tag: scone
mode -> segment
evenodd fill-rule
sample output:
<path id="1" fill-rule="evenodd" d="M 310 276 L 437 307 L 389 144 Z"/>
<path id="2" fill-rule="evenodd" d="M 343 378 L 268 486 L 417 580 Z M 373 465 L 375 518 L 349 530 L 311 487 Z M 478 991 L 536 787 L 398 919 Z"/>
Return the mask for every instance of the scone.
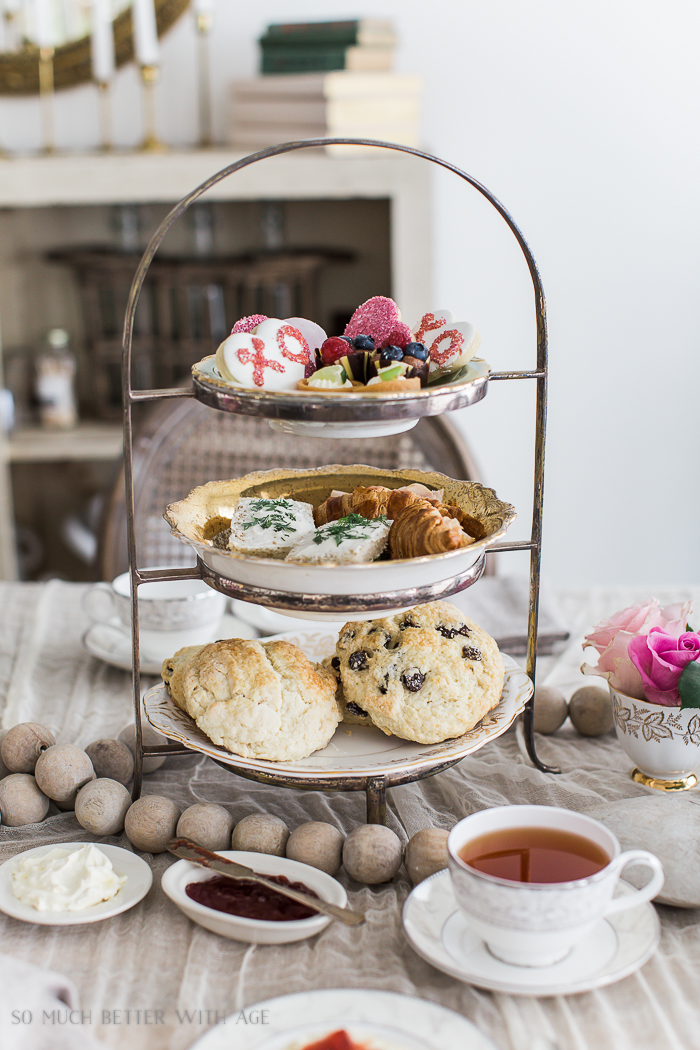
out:
<path id="1" fill-rule="evenodd" d="M 369 726 L 373 724 L 369 715 L 354 703 L 348 704 L 345 697 L 339 671 L 340 665 L 339 657 L 335 656 L 323 658 L 322 666 L 327 669 L 331 668 L 336 678 L 336 699 L 338 703 L 341 715 L 342 724 L 363 725 Z"/>
<path id="2" fill-rule="evenodd" d="M 336 682 L 333 672 L 311 662 L 297 646 L 282 640 L 263 642 L 241 639 L 231 639 L 181 651 L 163 665 L 163 677 L 174 701 L 193 718 L 199 728 L 215 743 L 243 757 L 279 761 L 297 761 L 326 746 L 333 735 L 341 717 L 335 696 Z"/>
<path id="3" fill-rule="evenodd" d="M 340 632 L 336 650 L 345 703 L 366 712 L 373 724 L 387 733 L 424 744 L 432 744 L 463 735 L 475 726 L 500 700 L 504 678 L 504 666 L 496 641 L 448 602 L 435 602 L 416 607 L 408 612 L 377 620 L 347 623 Z"/>

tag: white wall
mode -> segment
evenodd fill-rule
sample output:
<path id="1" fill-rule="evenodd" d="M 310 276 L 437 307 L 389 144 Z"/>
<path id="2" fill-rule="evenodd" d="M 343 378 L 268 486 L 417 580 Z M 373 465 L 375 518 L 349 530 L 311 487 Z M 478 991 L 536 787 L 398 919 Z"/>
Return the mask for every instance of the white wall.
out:
<path id="1" fill-rule="evenodd" d="M 590 0 L 584 5 L 551 0 L 494 0 L 488 4 L 455 0 L 376 0 L 363 11 L 336 0 L 259 0 L 255 5 L 219 0 L 212 56 L 217 132 L 224 135 L 227 81 L 256 72 L 257 39 L 267 22 L 353 17 L 360 13 L 394 18 L 400 37 L 396 69 L 425 75 L 424 141 L 426 148 L 469 171 L 505 204 L 522 230 L 539 265 L 549 308 L 551 369 L 545 508 L 544 571 L 555 587 L 618 584 L 669 585 L 700 582 L 699 371 L 697 302 L 698 180 L 698 7 L 687 0 Z M 438 175 L 435 195 L 436 302 L 475 322 L 483 335 L 483 354 L 496 370 L 534 364 L 534 321 L 530 280 L 512 236 L 490 208 L 452 176 Z M 531 486 L 532 400 L 529 383 L 493 384 L 486 401 L 459 416 L 491 485 L 521 510 L 520 535 L 525 535 Z M 173 145 L 196 142 L 195 37 L 188 14 L 163 41 L 163 75 L 158 100 L 161 137 Z M 96 105 L 92 89 L 84 87 L 58 98 L 57 133 L 62 146 L 78 147 L 96 142 Z M 0 144 L 31 149 L 39 143 L 38 106 L 33 99 L 0 103 Z M 141 135 L 138 86 L 134 68 L 120 72 L 115 89 L 116 139 L 127 147 Z"/>

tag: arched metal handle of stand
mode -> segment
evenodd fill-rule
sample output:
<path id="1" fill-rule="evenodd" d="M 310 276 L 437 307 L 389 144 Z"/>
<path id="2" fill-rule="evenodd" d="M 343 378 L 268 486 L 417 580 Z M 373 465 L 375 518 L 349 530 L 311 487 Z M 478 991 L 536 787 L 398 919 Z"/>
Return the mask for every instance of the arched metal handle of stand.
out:
<path id="1" fill-rule="evenodd" d="M 533 285 L 535 304 L 537 350 L 536 370 L 492 373 L 489 380 L 534 379 L 536 383 L 535 457 L 532 526 L 529 542 L 519 544 L 517 548 L 530 550 L 530 584 L 526 670 L 534 685 L 535 681 L 539 598 L 547 393 L 547 330 L 544 294 L 537 266 L 523 235 L 506 209 L 482 184 L 454 165 L 433 155 L 411 147 L 368 139 L 344 138 L 323 138 L 284 143 L 249 155 L 229 165 L 198 186 L 172 209 L 155 232 L 138 265 L 130 291 L 124 323 L 122 366 L 123 413 L 127 530 L 131 584 L 133 681 L 136 728 L 136 758 L 133 797 L 139 796 L 141 786 L 143 745 L 140 711 L 139 635 L 137 598 L 139 585 L 149 578 L 136 567 L 136 552 L 133 475 L 133 431 L 132 408 L 135 403 L 194 396 L 191 391 L 176 389 L 133 391 L 131 387 L 132 340 L 136 308 L 149 265 L 170 227 L 209 189 L 236 172 L 266 159 L 306 149 L 337 145 L 363 146 L 384 149 L 413 156 L 452 172 L 470 185 L 492 205 L 511 230 L 525 258 Z M 537 757 L 534 740 L 533 719 L 533 701 L 532 697 L 523 713 L 526 748 L 535 766 L 542 771 L 555 773 L 560 771 L 544 765 Z"/>

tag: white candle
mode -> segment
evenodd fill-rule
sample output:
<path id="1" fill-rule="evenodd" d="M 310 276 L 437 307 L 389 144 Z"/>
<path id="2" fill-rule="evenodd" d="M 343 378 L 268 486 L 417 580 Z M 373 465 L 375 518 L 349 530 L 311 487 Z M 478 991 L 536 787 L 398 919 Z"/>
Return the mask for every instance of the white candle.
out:
<path id="1" fill-rule="evenodd" d="M 51 0 L 34 0 L 34 39 L 37 46 L 41 48 L 52 47 L 55 43 L 53 31 L 52 20 Z"/>
<path id="2" fill-rule="evenodd" d="M 159 61 L 159 49 L 155 13 L 154 0 L 132 0 L 132 19 L 136 56 L 138 63 L 142 66 L 148 66 L 157 65 Z"/>
<path id="3" fill-rule="evenodd" d="M 115 60 L 113 26 L 111 18 L 111 7 L 110 0 L 92 0 L 92 19 L 91 42 L 92 71 L 94 80 L 99 83 L 105 83 L 110 82 L 114 74 Z"/>

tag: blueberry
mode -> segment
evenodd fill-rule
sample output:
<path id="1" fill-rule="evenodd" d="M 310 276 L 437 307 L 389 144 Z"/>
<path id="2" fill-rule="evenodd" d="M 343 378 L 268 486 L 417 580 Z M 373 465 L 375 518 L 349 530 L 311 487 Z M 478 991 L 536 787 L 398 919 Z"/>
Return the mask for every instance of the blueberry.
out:
<path id="1" fill-rule="evenodd" d="M 338 338 L 340 338 L 344 339 L 348 344 L 352 345 L 353 341 L 352 337 L 342 336 Z"/>
<path id="2" fill-rule="evenodd" d="M 444 638 L 453 639 L 458 634 L 465 636 L 467 636 L 471 633 L 470 629 L 467 625 L 463 625 L 459 628 L 451 627 L 447 627 L 443 625 L 439 625 L 436 629 Z"/>
<path id="3" fill-rule="evenodd" d="M 339 657 L 335 656 L 330 660 L 331 666 L 334 670 L 339 671 L 340 667 L 340 662 Z"/>
<path id="4" fill-rule="evenodd" d="M 401 632 L 408 628 L 418 628 L 420 625 L 413 620 L 409 615 L 398 625 Z"/>
<path id="5" fill-rule="evenodd" d="M 424 344 L 417 342 L 409 342 L 403 350 L 404 355 L 411 356 L 424 361 L 429 359 L 429 351 Z"/>
<path id="6" fill-rule="evenodd" d="M 367 715 L 367 712 L 362 709 L 355 703 L 351 701 L 346 704 L 347 711 L 354 715 L 363 717 Z"/>
<path id="7" fill-rule="evenodd" d="M 401 677 L 401 680 L 408 691 L 415 692 L 419 691 L 425 680 L 426 675 L 417 668 L 413 667 L 408 669 Z"/>
<path id="8" fill-rule="evenodd" d="M 381 353 L 382 363 L 392 361 L 401 361 L 404 356 L 404 350 L 397 346 L 393 345 L 389 345 L 382 348 Z"/>
<path id="9" fill-rule="evenodd" d="M 358 650 L 349 655 L 348 661 L 348 667 L 354 671 L 365 670 L 368 666 L 368 659 L 370 654 L 363 650 Z"/>
<path id="10" fill-rule="evenodd" d="M 375 347 L 375 343 L 372 337 L 365 335 L 359 335 L 353 338 L 352 343 L 354 349 L 362 351 L 372 351 Z"/>

